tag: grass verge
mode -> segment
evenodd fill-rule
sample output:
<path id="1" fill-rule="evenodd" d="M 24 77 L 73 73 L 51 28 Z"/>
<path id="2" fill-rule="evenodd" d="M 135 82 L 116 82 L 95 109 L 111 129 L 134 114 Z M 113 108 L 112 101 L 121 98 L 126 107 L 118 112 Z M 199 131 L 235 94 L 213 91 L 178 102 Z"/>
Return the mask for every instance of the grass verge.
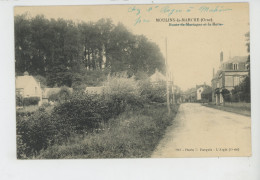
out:
<path id="1" fill-rule="evenodd" d="M 116 118 L 109 121 L 102 129 L 98 129 L 98 132 L 86 135 L 85 137 L 75 136 L 71 138 L 68 142 L 61 145 L 54 145 L 40 152 L 36 159 L 70 159 L 93 158 L 145 158 L 150 157 L 164 134 L 167 127 L 171 125 L 178 110 L 178 106 L 173 107 L 171 115 L 167 115 L 167 109 L 165 104 L 155 104 L 151 105 L 148 105 L 137 111 L 127 111 Z"/>
<path id="2" fill-rule="evenodd" d="M 251 112 L 250 103 L 226 103 L 225 106 L 219 105 L 220 106 L 213 104 L 202 104 L 205 106 L 212 108 L 221 110 L 234 113 L 250 117 L 251 116 Z"/>

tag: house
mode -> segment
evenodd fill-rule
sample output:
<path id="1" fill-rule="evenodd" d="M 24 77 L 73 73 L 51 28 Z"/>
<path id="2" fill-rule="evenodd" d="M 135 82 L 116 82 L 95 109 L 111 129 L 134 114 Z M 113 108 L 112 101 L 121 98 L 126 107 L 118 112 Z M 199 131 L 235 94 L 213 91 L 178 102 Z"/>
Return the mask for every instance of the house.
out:
<path id="1" fill-rule="evenodd" d="M 249 72 L 249 67 L 247 61 L 247 56 L 237 56 L 230 58 L 225 62 L 223 60 L 223 52 L 221 52 L 220 55 L 220 65 L 219 69 L 215 75 L 215 71 L 213 68 L 213 77 L 211 82 L 212 86 L 212 101 L 216 103 L 217 104 L 221 104 L 224 102 L 223 93 L 226 92 L 231 92 L 231 91 L 235 86 L 239 85 L 248 74 Z"/>
<path id="2" fill-rule="evenodd" d="M 167 80 L 166 76 L 165 76 L 156 69 L 154 74 L 150 76 L 150 82 L 154 85 L 160 84 L 166 82 Z"/>
<path id="3" fill-rule="evenodd" d="M 28 72 L 25 72 L 23 76 L 17 76 L 15 81 L 16 85 L 16 94 L 19 95 L 24 98 L 35 97 L 39 97 L 40 99 L 39 105 L 41 104 L 42 100 L 42 90 L 39 82 L 32 76 L 30 76 Z"/>
<path id="4" fill-rule="evenodd" d="M 197 87 L 196 88 L 196 99 L 197 101 L 201 101 L 202 99 L 201 95 L 204 89 L 204 86 L 199 86 Z"/>
<path id="5" fill-rule="evenodd" d="M 208 96 L 209 93 L 211 93 L 211 87 L 207 85 L 206 85 L 205 81 L 203 85 L 196 85 L 196 101 L 199 102 L 211 101 L 212 100 L 211 97 Z"/>

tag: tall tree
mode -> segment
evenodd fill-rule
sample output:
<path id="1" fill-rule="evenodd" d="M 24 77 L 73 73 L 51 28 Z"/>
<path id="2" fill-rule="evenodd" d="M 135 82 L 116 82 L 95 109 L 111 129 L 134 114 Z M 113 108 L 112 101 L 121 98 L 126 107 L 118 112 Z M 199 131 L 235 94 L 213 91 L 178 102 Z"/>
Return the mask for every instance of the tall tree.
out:
<path id="1" fill-rule="evenodd" d="M 17 74 L 21 74 L 29 69 L 30 65 L 31 49 L 31 28 L 29 19 L 27 14 L 22 14 L 24 15 L 19 15 L 15 17 L 15 22 L 14 20 L 15 26 L 14 24 L 15 38 L 15 69 Z"/>
<path id="2" fill-rule="evenodd" d="M 134 35 L 121 23 L 114 25 L 110 19 L 101 19 L 96 22 L 84 22 L 76 23 L 70 20 L 58 19 L 48 19 L 41 15 L 30 18 L 26 15 L 15 16 L 15 47 L 16 73 L 20 74 L 26 71 L 33 75 L 39 75 L 45 77 L 46 81 L 49 86 L 59 86 L 64 85 L 71 86 L 74 80 L 80 82 L 80 76 L 86 76 L 85 71 L 98 71 L 102 72 L 105 68 L 107 72 L 115 73 L 125 71 L 127 72 L 129 76 L 145 73 L 149 75 L 153 73 L 156 68 L 163 72 L 164 70 L 164 60 L 159 48 L 156 44 L 149 41 L 146 37 Z M 89 76 L 96 75 L 96 73 L 87 73 Z M 79 67 L 83 67 L 78 71 Z"/>

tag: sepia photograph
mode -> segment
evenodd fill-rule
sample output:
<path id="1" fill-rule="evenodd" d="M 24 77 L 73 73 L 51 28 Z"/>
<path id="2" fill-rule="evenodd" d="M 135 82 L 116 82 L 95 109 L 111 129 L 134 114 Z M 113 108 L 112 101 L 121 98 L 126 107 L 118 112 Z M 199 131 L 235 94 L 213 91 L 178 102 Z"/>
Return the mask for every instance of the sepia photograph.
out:
<path id="1" fill-rule="evenodd" d="M 250 36 L 249 3 L 196 3 L 198 4 L 94 5 L 47 6 L 14 6 L 14 35 L 16 126 L 16 159 L 95 159 L 128 158 L 172 158 L 215 157 L 248 157 L 252 156 L 251 143 Z"/>

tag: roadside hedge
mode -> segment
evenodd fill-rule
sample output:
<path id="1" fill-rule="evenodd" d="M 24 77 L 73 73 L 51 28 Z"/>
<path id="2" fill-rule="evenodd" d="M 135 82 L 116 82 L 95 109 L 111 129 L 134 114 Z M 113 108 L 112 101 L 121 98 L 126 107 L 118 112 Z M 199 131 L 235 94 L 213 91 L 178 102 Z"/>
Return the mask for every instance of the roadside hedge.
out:
<path id="1" fill-rule="evenodd" d="M 56 127 L 55 127 L 50 115 L 43 110 L 38 110 L 32 115 L 25 119 L 18 114 L 17 115 L 17 158 L 23 158 L 35 156 L 41 149 L 45 149 L 46 148 L 54 143 L 55 135 L 57 132 Z"/>
<path id="2" fill-rule="evenodd" d="M 66 100 L 58 104 L 52 109 L 51 113 L 46 113 L 44 106 L 29 116 L 24 117 L 24 116 L 17 112 L 17 158 L 26 158 L 35 156 L 39 151 L 48 147 L 54 144 L 61 144 L 68 141 L 71 136 L 78 134 L 83 135 L 95 132 L 108 122 L 112 117 L 116 117 L 120 114 L 129 109 L 134 110 L 140 107 L 143 107 L 143 103 L 141 99 L 133 94 L 125 94 L 123 93 L 119 94 L 115 93 L 111 94 L 91 95 L 86 94 L 83 92 L 75 92 Z"/>
<path id="3" fill-rule="evenodd" d="M 70 93 L 65 89 L 58 94 L 59 102 L 51 110 L 47 112 L 48 107 L 42 106 L 37 110 L 30 114 L 22 113 L 17 113 L 17 158 L 31 158 L 36 156 L 41 151 L 55 144 L 63 144 L 69 141 L 70 138 L 78 135 L 83 136 L 97 132 L 109 123 L 109 120 L 117 118 L 117 116 L 127 111 L 136 112 L 145 106 L 146 100 L 141 94 L 138 85 L 133 78 L 118 77 L 120 78 L 110 78 L 105 90 L 103 94 L 94 94 L 96 95 L 87 94 L 82 91 L 77 91 Z"/>
<path id="4" fill-rule="evenodd" d="M 40 98 L 38 97 L 27 97 L 23 98 L 23 105 L 25 106 L 34 105 L 38 105 L 38 104 L 40 100 Z"/>

